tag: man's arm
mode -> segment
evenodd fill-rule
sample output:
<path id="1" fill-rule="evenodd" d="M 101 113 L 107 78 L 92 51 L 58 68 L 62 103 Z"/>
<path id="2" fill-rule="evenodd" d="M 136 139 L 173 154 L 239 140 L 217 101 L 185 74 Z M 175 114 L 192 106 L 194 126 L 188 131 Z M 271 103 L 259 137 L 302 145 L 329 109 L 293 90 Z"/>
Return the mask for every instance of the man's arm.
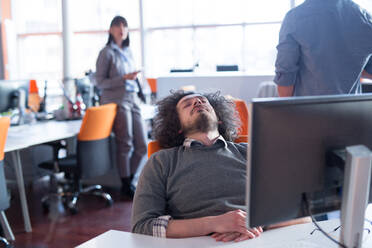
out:
<path id="1" fill-rule="evenodd" d="M 246 235 L 252 238 L 259 236 L 260 232 L 255 228 L 250 230 L 246 228 L 246 213 L 241 210 L 234 210 L 218 216 L 211 216 L 199 218 L 183 220 L 170 220 L 168 226 L 166 235 L 170 238 L 183 238 L 200 236 L 204 236 L 213 233 L 228 233 L 235 232 Z"/>
<path id="2" fill-rule="evenodd" d="M 152 156 L 145 165 L 139 179 L 133 202 L 131 225 L 131 231 L 135 233 L 158 236 L 165 236 L 165 231 L 163 231 L 167 225 L 169 217 L 166 211 L 166 206 L 167 202 L 166 197 L 166 173 L 165 168 L 159 158 L 155 156 Z"/>
<path id="3" fill-rule="evenodd" d="M 295 27 L 295 22 L 288 13 L 283 21 L 279 35 L 279 42 L 277 46 L 277 55 L 275 63 L 275 74 L 274 81 L 278 87 L 278 95 L 281 97 L 288 97 L 293 96 L 294 85 L 295 85 L 297 74 L 299 70 L 299 60 L 301 55 L 300 46 L 298 42 L 294 39 L 293 34 Z"/>
<path id="4" fill-rule="evenodd" d="M 293 96 L 293 91 L 294 87 L 293 85 L 289 86 L 282 86 L 278 85 L 277 87 L 278 91 L 278 95 L 281 97 L 289 97 Z"/>
<path id="5" fill-rule="evenodd" d="M 363 78 L 372 79 L 372 74 L 369 73 L 365 70 L 362 71 L 362 76 Z"/>

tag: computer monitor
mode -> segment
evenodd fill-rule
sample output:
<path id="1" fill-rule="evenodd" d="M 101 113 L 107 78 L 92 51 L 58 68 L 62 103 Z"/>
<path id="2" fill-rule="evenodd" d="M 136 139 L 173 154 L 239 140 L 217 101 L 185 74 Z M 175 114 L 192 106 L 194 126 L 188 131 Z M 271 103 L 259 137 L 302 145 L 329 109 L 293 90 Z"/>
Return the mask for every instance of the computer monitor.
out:
<path id="1" fill-rule="evenodd" d="M 226 71 L 239 71 L 239 69 L 238 65 L 216 65 L 216 70 L 217 72 Z"/>
<path id="2" fill-rule="evenodd" d="M 372 82 L 363 82 L 361 83 L 362 93 L 372 93 Z"/>
<path id="3" fill-rule="evenodd" d="M 20 98 L 19 90 L 21 89 L 24 93 L 22 94 L 25 94 L 24 99 L 25 102 L 20 104 L 26 107 L 27 108 L 28 104 L 29 84 L 29 80 L 0 80 L 0 113 L 8 111 L 9 109 L 13 109 L 18 107 Z"/>
<path id="4" fill-rule="evenodd" d="M 77 78 L 76 77 L 75 82 L 77 93 L 80 93 L 84 103 L 87 108 L 91 107 L 92 105 L 93 98 L 94 94 L 93 89 L 94 85 L 91 82 L 89 77 L 87 76 L 82 78 Z"/>
<path id="5" fill-rule="evenodd" d="M 361 95 L 349 95 L 306 97 L 253 99 L 251 107 L 250 130 L 250 146 L 248 154 L 247 177 L 247 202 L 248 226 L 255 226 L 268 225 L 309 215 L 303 205 L 303 199 L 304 195 L 310 198 L 313 214 L 319 214 L 339 209 L 342 201 L 343 165 L 335 154 L 341 154 L 345 147 L 356 145 L 363 145 L 372 150 L 372 94 L 365 94 Z M 372 202 L 372 190 L 370 190 L 368 202 Z"/>

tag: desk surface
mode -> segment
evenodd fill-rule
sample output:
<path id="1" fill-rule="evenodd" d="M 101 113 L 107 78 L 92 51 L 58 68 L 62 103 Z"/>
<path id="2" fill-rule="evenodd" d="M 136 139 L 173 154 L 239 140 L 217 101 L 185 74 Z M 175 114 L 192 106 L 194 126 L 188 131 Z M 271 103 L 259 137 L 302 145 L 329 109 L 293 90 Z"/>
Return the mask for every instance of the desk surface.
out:
<path id="1" fill-rule="evenodd" d="M 56 121 L 38 122 L 34 124 L 15 126 L 9 127 L 8 135 L 5 146 L 5 152 L 23 149 L 31 146 L 45 143 L 57 140 L 59 140 L 75 136 L 79 132 L 81 124 L 81 120 L 77 120 L 73 121 Z"/>
<path id="2" fill-rule="evenodd" d="M 253 239 L 235 243 L 236 242 L 217 242 L 212 238 L 207 236 L 201 237 L 181 239 L 165 239 L 119 231 L 111 230 L 104 233 L 91 240 L 84 243 L 76 248 L 121 248 L 125 246 L 127 248 L 143 248 L 147 247 L 156 248 L 171 248 L 175 247 L 180 248 L 203 247 L 248 248 L 260 247 L 261 248 L 274 248 L 297 247 L 325 247 L 330 248 L 338 246 L 329 240 L 321 233 L 317 231 L 311 235 L 310 233 L 316 228 L 312 223 L 308 223 L 271 230 L 262 233 L 260 237 Z M 324 221 L 319 223 L 326 231 L 330 232 L 339 225 L 339 219 Z M 363 243 L 363 247 L 372 247 L 372 234 L 366 234 Z M 338 238 L 339 231 L 331 233 L 333 237 Z"/>
<path id="3" fill-rule="evenodd" d="M 77 248 L 143 248 L 149 247 L 154 248 L 171 248 L 175 247 L 179 248 L 202 247 L 249 248 L 258 247 L 262 248 L 309 247 L 318 247 L 337 248 L 338 246 L 327 238 L 319 231 L 315 231 L 312 235 L 310 233 L 316 228 L 312 223 L 308 223 L 270 230 L 263 233 L 257 238 L 236 243 L 232 242 L 223 243 L 217 242 L 212 238 L 207 236 L 193 238 L 177 239 L 169 239 L 157 238 L 145 235 L 135 234 L 127 232 L 112 230 L 106 232 L 80 245 Z M 338 239 L 340 228 L 336 232 L 332 231 L 340 224 L 339 218 L 331 220 L 319 222 L 320 226 L 333 237 Z M 363 239 L 363 247 L 372 247 L 372 233 L 368 235 L 366 230 Z M 372 203 L 367 207 L 366 217 L 372 218 Z M 364 227 L 371 229 L 371 224 L 366 222 Z"/>

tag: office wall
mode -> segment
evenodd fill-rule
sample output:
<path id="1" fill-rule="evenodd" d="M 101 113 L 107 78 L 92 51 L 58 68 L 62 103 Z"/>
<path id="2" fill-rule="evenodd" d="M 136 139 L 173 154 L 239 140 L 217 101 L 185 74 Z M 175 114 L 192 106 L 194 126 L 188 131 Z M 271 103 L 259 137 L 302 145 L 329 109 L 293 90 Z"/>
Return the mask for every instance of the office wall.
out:
<path id="1" fill-rule="evenodd" d="M 259 84 L 265 81 L 272 81 L 274 77 L 273 75 L 252 76 L 240 73 L 219 73 L 205 75 L 189 74 L 184 73 L 171 75 L 157 78 L 157 94 L 159 99 L 169 95 L 170 90 L 177 90 L 184 86 L 193 85 L 198 92 L 210 92 L 221 91 L 222 95 L 228 95 L 245 100 L 246 102 L 250 102 L 252 98 L 256 97 Z"/>

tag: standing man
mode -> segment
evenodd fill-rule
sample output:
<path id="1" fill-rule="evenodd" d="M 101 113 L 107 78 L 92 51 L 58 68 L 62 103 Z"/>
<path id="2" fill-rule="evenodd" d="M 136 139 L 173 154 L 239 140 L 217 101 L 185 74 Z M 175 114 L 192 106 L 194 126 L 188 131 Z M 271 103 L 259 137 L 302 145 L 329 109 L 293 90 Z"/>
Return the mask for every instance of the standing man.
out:
<path id="1" fill-rule="evenodd" d="M 279 37 L 278 52 L 276 62 L 276 75 L 274 81 L 278 86 L 279 96 L 301 96 L 361 93 L 360 77 L 372 78 L 372 18 L 369 13 L 350 0 L 306 0 L 304 3 L 288 12 L 282 24 Z"/>

